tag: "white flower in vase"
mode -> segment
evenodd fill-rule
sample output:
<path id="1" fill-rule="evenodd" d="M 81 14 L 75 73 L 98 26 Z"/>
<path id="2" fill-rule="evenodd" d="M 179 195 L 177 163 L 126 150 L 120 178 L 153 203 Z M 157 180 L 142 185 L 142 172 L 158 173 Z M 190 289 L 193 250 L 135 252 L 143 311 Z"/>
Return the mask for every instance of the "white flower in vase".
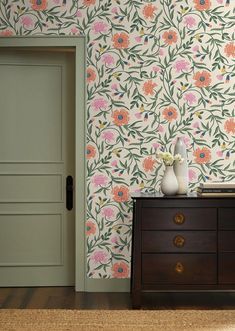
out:
<path id="1" fill-rule="evenodd" d="M 171 153 L 167 152 L 160 152 L 157 154 L 157 158 L 166 166 L 164 174 L 161 183 L 161 190 L 163 194 L 168 195 L 174 195 L 177 193 L 178 189 L 178 182 L 174 172 L 173 166 L 175 163 L 179 163 L 183 162 L 184 159 L 182 158 L 180 154 L 172 155 Z"/>
<path id="2" fill-rule="evenodd" d="M 182 155 L 178 154 L 174 155 L 169 152 L 160 152 L 157 154 L 157 158 L 161 161 L 167 166 L 172 166 L 176 162 L 182 163 L 185 160 L 180 156 Z"/>

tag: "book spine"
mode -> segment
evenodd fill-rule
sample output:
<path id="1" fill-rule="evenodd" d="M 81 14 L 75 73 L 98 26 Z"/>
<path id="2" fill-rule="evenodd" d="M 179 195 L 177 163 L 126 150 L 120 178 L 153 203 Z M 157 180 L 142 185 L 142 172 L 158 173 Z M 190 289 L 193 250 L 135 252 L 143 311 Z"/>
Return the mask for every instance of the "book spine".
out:
<path id="1" fill-rule="evenodd" d="M 224 196 L 229 197 L 235 197 L 235 193 L 225 193 L 227 192 L 221 193 L 214 193 L 216 192 L 210 193 L 205 193 L 201 192 L 203 193 L 198 192 L 197 195 L 203 197 L 203 196 L 206 197 L 226 197 Z"/>
<path id="2" fill-rule="evenodd" d="M 206 184 L 200 183 L 199 185 L 200 189 L 235 189 L 235 184 L 234 182 L 232 183 L 227 183 L 229 184 L 224 183 L 218 184 L 220 183 L 214 183 L 216 184 L 210 183 L 212 184 L 206 183 L 208 184 L 204 183 Z"/>
<path id="3" fill-rule="evenodd" d="M 198 192 L 203 193 L 235 193 L 235 188 L 200 188 L 199 187 Z"/>

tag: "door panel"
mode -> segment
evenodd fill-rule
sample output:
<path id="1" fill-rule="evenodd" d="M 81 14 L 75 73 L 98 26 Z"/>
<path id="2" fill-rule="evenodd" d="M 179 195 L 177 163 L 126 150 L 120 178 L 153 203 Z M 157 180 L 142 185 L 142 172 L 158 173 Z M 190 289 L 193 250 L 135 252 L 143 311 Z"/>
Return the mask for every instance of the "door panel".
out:
<path id="1" fill-rule="evenodd" d="M 62 101 L 60 96 L 62 87 L 62 82 L 61 78 L 62 72 L 62 65 L 40 65 L 36 64 L 27 64 L 21 65 L 17 64 L 5 65 L 0 66 L 1 77 L 5 77 L 1 81 L 1 95 L 6 97 L 1 103 L 1 115 L 4 119 L 1 128 L 0 151 L 1 149 L 0 161 L 6 162 L 9 161 L 31 161 L 35 162 L 42 161 L 61 161 L 62 157 L 62 142 L 60 138 L 62 134 L 61 130 L 62 114 Z M 8 144 L 5 145 L 4 138 L 8 140 Z"/>
<path id="2" fill-rule="evenodd" d="M 0 174 L 0 187 L 4 187 L 4 191 L 0 189 L 0 202 L 61 202 L 63 194 L 62 189 L 63 189 L 62 180 L 63 182 L 62 174 L 57 174 L 6 174 Z"/>
<path id="3" fill-rule="evenodd" d="M 70 53 L 43 52 L 11 49 L 2 51 L 0 55 L 0 198 L 0 286 L 62 286 L 74 284 L 74 256 L 75 250 L 74 235 L 74 210 L 66 211 L 66 189 L 65 182 L 68 175 L 74 176 L 74 60 L 74 55 Z"/>
<path id="4" fill-rule="evenodd" d="M 62 236 L 62 219 L 61 215 L 26 214 L 24 215 L 20 214 L 12 215 L 0 215 L 0 226 L 1 230 L 0 235 L 0 241 L 5 249 L 0 252 L 0 256 L 1 266 L 17 266 L 54 265 L 62 265 L 63 263 L 62 253 L 63 243 L 61 242 Z"/>

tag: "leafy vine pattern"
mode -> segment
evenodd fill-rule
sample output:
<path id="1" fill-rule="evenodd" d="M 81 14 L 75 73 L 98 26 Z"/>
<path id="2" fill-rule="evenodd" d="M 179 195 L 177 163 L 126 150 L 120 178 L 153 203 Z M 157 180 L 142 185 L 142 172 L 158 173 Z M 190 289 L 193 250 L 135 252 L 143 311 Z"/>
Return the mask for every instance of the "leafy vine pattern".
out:
<path id="1" fill-rule="evenodd" d="M 131 193 L 141 191 L 158 191 L 163 171 L 162 165 L 157 162 L 156 152 L 166 150 L 172 152 L 177 136 L 183 136 L 188 153 L 190 188 L 194 189 L 199 182 L 211 178 L 230 180 L 234 179 L 235 171 L 235 97 L 234 86 L 235 64 L 235 32 L 234 28 L 235 8 L 233 1 L 227 0 L 83 0 L 10 0 L 1 0 L 0 5 L 0 36 L 23 35 L 86 35 L 87 45 L 87 144 L 86 148 L 87 168 L 87 218 L 84 222 L 86 227 L 87 255 L 87 276 L 97 278 L 128 278 L 130 274 L 132 215 Z"/>

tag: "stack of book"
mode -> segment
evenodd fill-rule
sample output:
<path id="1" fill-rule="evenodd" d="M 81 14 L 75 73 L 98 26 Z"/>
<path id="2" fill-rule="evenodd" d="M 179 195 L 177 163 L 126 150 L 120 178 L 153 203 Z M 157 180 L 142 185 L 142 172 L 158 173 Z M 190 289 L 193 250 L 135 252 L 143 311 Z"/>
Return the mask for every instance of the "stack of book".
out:
<path id="1" fill-rule="evenodd" d="M 211 181 L 207 181 L 209 182 L 200 183 L 199 187 L 197 188 L 197 192 L 198 196 L 234 196 L 235 198 L 235 182 L 223 182 Z"/>

